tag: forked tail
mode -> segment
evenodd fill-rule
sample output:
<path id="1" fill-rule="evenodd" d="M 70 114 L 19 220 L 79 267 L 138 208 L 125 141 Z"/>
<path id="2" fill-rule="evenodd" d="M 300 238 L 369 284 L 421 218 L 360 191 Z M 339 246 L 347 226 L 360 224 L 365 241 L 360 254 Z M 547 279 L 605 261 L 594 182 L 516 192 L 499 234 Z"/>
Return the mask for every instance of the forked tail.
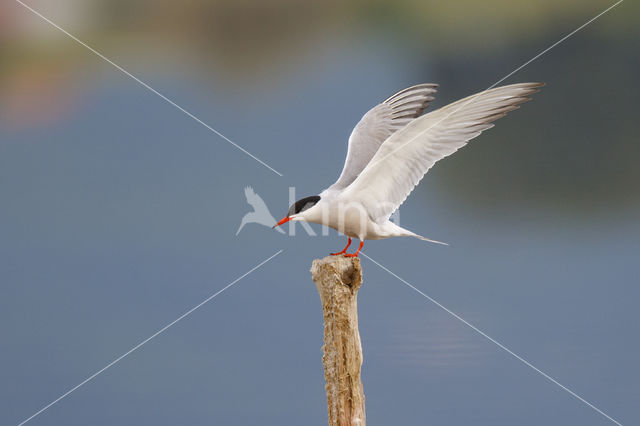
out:
<path id="1" fill-rule="evenodd" d="M 449 244 L 447 243 L 431 239 L 421 236 L 417 234 L 410 235 L 421 240 L 427 241 L 433 243 L 444 245 L 448 246 Z"/>
<path id="2" fill-rule="evenodd" d="M 448 246 L 450 244 L 443 242 L 427 238 L 417 234 L 407 229 L 401 227 L 390 221 L 386 221 L 388 222 L 384 225 L 388 228 L 390 228 L 390 236 L 408 236 L 420 239 L 421 240 L 429 242 Z"/>

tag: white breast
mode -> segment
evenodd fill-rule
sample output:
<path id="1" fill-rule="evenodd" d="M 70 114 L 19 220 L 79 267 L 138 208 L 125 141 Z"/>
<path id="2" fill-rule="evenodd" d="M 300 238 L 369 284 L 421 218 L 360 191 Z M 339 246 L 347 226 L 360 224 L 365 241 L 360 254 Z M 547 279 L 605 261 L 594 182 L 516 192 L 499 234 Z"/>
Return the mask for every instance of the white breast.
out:
<path id="1" fill-rule="evenodd" d="M 330 227 L 345 235 L 362 240 L 379 239 L 395 236 L 407 235 L 406 231 L 391 222 L 386 221 L 381 224 L 372 221 L 364 205 L 358 201 L 348 201 L 338 196 L 327 199 L 323 198 L 313 207 L 295 216 L 292 220 L 303 220 L 309 222 L 325 225 Z"/>

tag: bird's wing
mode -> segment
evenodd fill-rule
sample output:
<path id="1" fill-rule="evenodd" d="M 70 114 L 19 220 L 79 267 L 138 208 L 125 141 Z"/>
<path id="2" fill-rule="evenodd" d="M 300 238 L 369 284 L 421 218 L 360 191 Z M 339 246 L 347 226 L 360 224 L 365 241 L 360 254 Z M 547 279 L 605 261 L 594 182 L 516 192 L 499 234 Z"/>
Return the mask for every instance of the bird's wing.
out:
<path id="1" fill-rule="evenodd" d="M 248 204 L 252 206 L 256 212 L 261 211 L 269 211 L 265 203 L 259 195 L 255 193 L 251 186 L 247 186 L 245 189 L 245 193 L 246 199 Z"/>
<path id="2" fill-rule="evenodd" d="M 352 183 L 369 162 L 383 142 L 396 131 L 404 127 L 415 118 L 421 115 L 433 100 L 438 84 L 420 84 L 400 91 L 368 111 L 354 128 L 349 139 L 347 156 L 340 178 L 327 190 L 342 190 Z"/>
<path id="3" fill-rule="evenodd" d="M 347 200 L 361 202 L 367 210 L 372 220 L 380 222 L 386 220 L 403 202 L 429 169 L 439 160 L 453 153 L 484 131 L 494 126 L 492 122 L 502 117 L 508 112 L 518 108 L 520 104 L 529 100 L 527 96 L 536 92 L 544 83 L 522 83 L 491 89 L 465 98 L 416 119 L 402 129 L 396 132 L 385 141 L 365 168 L 349 187 L 345 189 L 341 195 Z"/>

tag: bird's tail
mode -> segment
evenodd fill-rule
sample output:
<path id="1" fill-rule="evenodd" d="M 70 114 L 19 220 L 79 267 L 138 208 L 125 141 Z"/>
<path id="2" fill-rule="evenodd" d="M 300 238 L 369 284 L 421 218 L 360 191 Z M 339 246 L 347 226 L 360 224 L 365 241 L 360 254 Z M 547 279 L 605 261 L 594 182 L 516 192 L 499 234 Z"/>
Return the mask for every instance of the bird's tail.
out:
<path id="1" fill-rule="evenodd" d="M 443 242 L 442 242 L 424 237 L 420 235 L 413 233 L 411 236 L 419 239 L 425 241 L 438 244 L 444 245 L 448 246 L 450 244 Z"/>
<path id="2" fill-rule="evenodd" d="M 424 237 L 413 232 L 407 229 L 401 227 L 390 221 L 389 221 L 384 225 L 388 228 L 392 228 L 389 236 L 408 236 L 420 239 L 421 240 L 429 242 L 448 246 L 448 243 L 442 242 Z"/>

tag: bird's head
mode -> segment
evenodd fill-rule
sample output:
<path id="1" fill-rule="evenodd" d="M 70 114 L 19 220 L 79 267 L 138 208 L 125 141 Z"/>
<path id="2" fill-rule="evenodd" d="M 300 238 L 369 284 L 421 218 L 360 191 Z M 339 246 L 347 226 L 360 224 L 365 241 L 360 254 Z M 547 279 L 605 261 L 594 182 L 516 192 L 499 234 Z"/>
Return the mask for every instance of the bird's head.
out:
<path id="1" fill-rule="evenodd" d="M 283 224 L 291 220 L 296 220 L 299 214 L 309 209 L 317 204 L 320 200 L 320 196 L 316 195 L 312 196 L 306 197 L 297 201 L 290 207 L 288 212 L 286 216 L 282 219 L 275 225 L 272 227 L 274 228 Z"/>

